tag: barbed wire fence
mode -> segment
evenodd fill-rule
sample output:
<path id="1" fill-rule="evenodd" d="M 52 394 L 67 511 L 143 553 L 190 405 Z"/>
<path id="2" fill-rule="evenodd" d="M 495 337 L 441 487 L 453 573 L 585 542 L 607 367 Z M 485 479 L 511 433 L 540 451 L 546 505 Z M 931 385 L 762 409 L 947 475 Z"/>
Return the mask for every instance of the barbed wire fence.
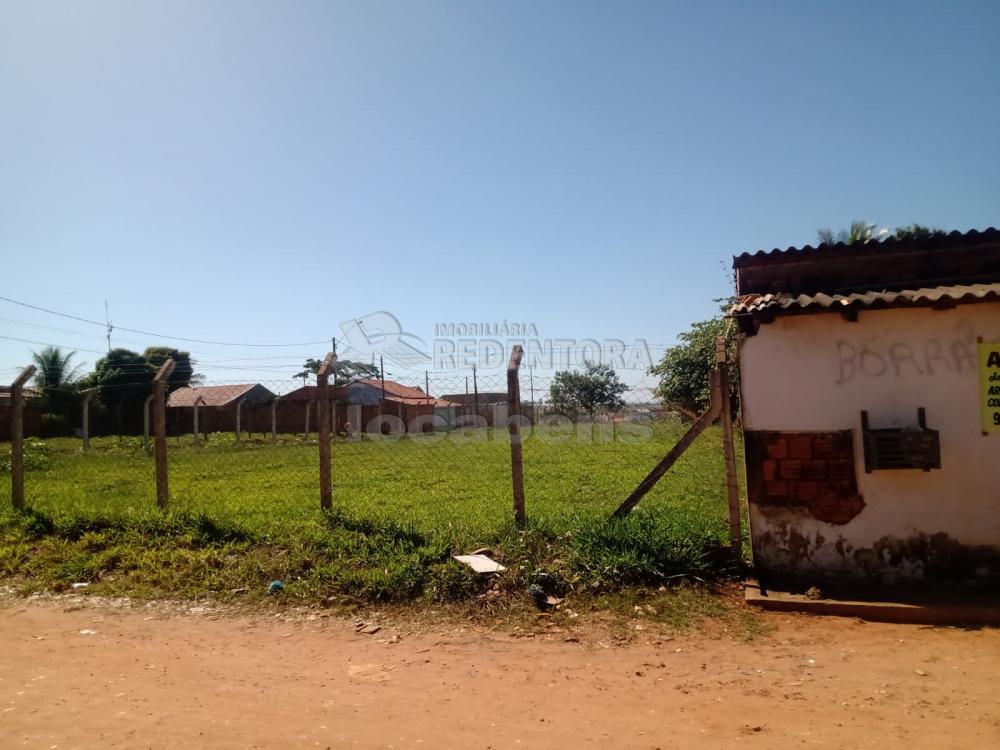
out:
<path id="1" fill-rule="evenodd" d="M 628 386 L 609 404 L 568 403 L 559 400 L 556 376 L 521 371 L 512 360 L 507 371 L 401 372 L 373 377 L 338 378 L 335 368 L 312 383 L 305 378 L 239 382 L 214 380 L 181 387 L 171 386 L 169 367 L 153 379 L 147 370 L 123 371 L 120 380 L 88 390 L 46 395 L 62 409 L 43 418 L 23 372 L 10 391 L 11 436 L 6 459 L 14 508 L 41 503 L 52 506 L 102 508 L 112 512 L 163 506 L 203 513 L 209 510 L 266 525 L 314 518 L 318 499 L 335 510 L 374 519 L 406 520 L 417 525 L 489 529 L 508 522 L 559 525 L 567 516 L 610 515 L 687 431 L 681 416 L 664 408 L 649 387 Z M 720 538 L 731 499 L 718 477 L 730 474 L 718 428 L 700 432 L 670 468 L 670 480 L 655 485 L 644 503 L 652 512 L 721 519 Z M 39 439 L 48 430 L 59 437 Z"/>

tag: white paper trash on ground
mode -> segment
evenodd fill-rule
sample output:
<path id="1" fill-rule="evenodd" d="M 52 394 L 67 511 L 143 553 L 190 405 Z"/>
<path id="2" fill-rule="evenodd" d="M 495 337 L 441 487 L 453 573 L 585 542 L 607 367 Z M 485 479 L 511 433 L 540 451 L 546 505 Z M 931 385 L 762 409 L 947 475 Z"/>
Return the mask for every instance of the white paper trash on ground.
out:
<path id="1" fill-rule="evenodd" d="M 467 565 L 473 569 L 476 573 L 496 573 L 506 570 L 505 566 L 500 564 L 483 554 L 473 554 L 469 555 L 458 555 L 452 556 L 455 560 Z"/>

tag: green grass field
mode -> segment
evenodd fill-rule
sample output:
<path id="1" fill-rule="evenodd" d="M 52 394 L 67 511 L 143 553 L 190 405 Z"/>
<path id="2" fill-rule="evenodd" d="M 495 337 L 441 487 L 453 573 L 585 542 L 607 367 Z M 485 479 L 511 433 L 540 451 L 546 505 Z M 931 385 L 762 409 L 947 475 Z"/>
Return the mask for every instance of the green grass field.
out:
<path id="1" fill-rule="evenodd" d="M 13 513 L 9 495 L 9 446 L 0 447 L 0 573 L 23 590 L 57 588 L 87 580 L 92 591 L 137 596 L 219 596 L 262 591 L 270 580 L 284 580 L 287 596 L 308 598 L 344 595 L 364 600 L 459 599 L 480 593 L 479 584 L 449 557 L 486 546 L 512 570 L 502 585 L 522 589 L 533 584 L 558 591 L 581 588 L 600 590 L 631 584 L 650 585 L 687 577 L 715 577 L 726 570 L 719 551 L 727 532 L 721 437 L 716 427 L 706 432 L 627 520 L 609 524 L 606 518 L 684 431 L 679 423 L 656 424 L 643 441 L 623 427 L 587 425 L 579 435 L 565 429 L 531 434 L 523 448 L 529 525 L 523 532 L 513 527 L 509 445 L 506 433 L 483 430 L 395 439 L 336 440 L 333 446 L 334 512 L 319 510 L 318 457 L 316 442 L 284 436 L 276 445 L 258 435 L 237 445 L 231 435 L 215 435 L 197 449 L 189 437 L 169 439 L 170 510 L 163 512 L 154 507 L 153 461 L 136 438 L 99 438 L 85 455 L 77 439 L 29 440 L 26 455 L 27 513 Z"/>

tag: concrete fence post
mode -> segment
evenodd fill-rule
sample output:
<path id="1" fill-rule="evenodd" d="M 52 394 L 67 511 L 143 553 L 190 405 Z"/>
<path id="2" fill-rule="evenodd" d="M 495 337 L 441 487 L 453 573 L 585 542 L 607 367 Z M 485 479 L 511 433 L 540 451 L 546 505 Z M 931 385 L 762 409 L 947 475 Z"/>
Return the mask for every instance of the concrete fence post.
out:
<path id="1" fill-rule="evenodd" d="M 239 445 L 241 438 L 241 414 L 243 405 L 246 399 L 245 397 L 238 400 L 235 407 L 235 442 Z"/>
<path id="2" fill-rule="evenodd" d="M 145 400 L 143 406 L 143 449 L 148 451 L 148 446 L 150 434 L 150 405 L 153 399 L 153 395 L 151 393 Z"/>
<path id="3" fill-rule="evenodd" d="M 199 395 L 195 400 L 193 407 L 193 443 L 195 447 L 200 446 L 199 415 L 199 410 L 204 401 L 203 397 Z"/>
<path id="4" fill-rule="evenodd" d="M 317 395 L 318 434 L 320 475 L 320 491 L 321 509 L 326 510 L 332 509 L 331 446 L 329 396 L 328 380 L 337 356 L 331 352 L 325 358 L 317 373 Z"/>
<path id="5" fill-rule="evenodd" d="M 273 400 L 271 404 L 271 436 L 272 442 L 277 442 L 277 406 L 282 397 L 281 395 L 277 395 Z"/>
<path id="6" fill-rule="evenodd" d="M 510 437 L 513 496 L 515 522 L 520 527 L 525 526 L 526 518 L 523 476 L 522 449 L 520 426 L 520 401 L 519 378 L 518 372 L 523 354 L 523 348 L 519 345 L 515 345 L 512 350 L 507 371 L 508 404 L 507 413 L 507 419 Z"/>
<path id="7" fill-rule="evenodd" d="M 85 453 L 89 450 L 89 424 L 90 402 L 94 393 L 94 389 L 89 389 L 84 392 L 84 397 L 81 409 L 82 413 L 81 434 L 83 443 L 82 448 Z"/>
<path id="8" fill-rule="evenodd" d="M 166 389 L 167 381 L 175 366 L 175 361 L 171 358 L 165 361 L 154 378 L 153 407 L 154 454 L 157 504 L 160 508 L 166 508 L 169 499 L 168 480 L 166 426 Z"/>
<path id="9" fill-rule="evenodd" d="M 19 510 L 24 508 L 24 475 L 23 452 L 23 408 L 24 404 L 23 389 L 24 385 L 35 373 L 37 369 L 33 364 L 22 370 L 11 386 L 11 490 L 12 504 L 15 509 Z"/>

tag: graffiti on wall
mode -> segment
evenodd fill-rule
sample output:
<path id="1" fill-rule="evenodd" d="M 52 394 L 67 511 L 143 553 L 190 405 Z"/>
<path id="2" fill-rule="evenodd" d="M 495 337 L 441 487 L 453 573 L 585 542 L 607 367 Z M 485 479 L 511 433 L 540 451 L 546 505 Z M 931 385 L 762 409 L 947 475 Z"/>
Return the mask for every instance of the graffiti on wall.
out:
<path id="1" fill-rule="evenodd" d="M 931 377 L 942 373 L 954 373 L 961 374 L 975 371 L 977 366 L 976 343 L 973 325 L 970 320 L 962 320 L 956 326 L 955 334 L 949 338 L 928 338 L 917 335 L 909 338 L 892 339 L 873 337 L 860 341 L 837 340 L 836 351 L 838 366 L 836 384 L 841 385 L 858 379 L 873 378 L 899 378 L 915 376 Z"/>

